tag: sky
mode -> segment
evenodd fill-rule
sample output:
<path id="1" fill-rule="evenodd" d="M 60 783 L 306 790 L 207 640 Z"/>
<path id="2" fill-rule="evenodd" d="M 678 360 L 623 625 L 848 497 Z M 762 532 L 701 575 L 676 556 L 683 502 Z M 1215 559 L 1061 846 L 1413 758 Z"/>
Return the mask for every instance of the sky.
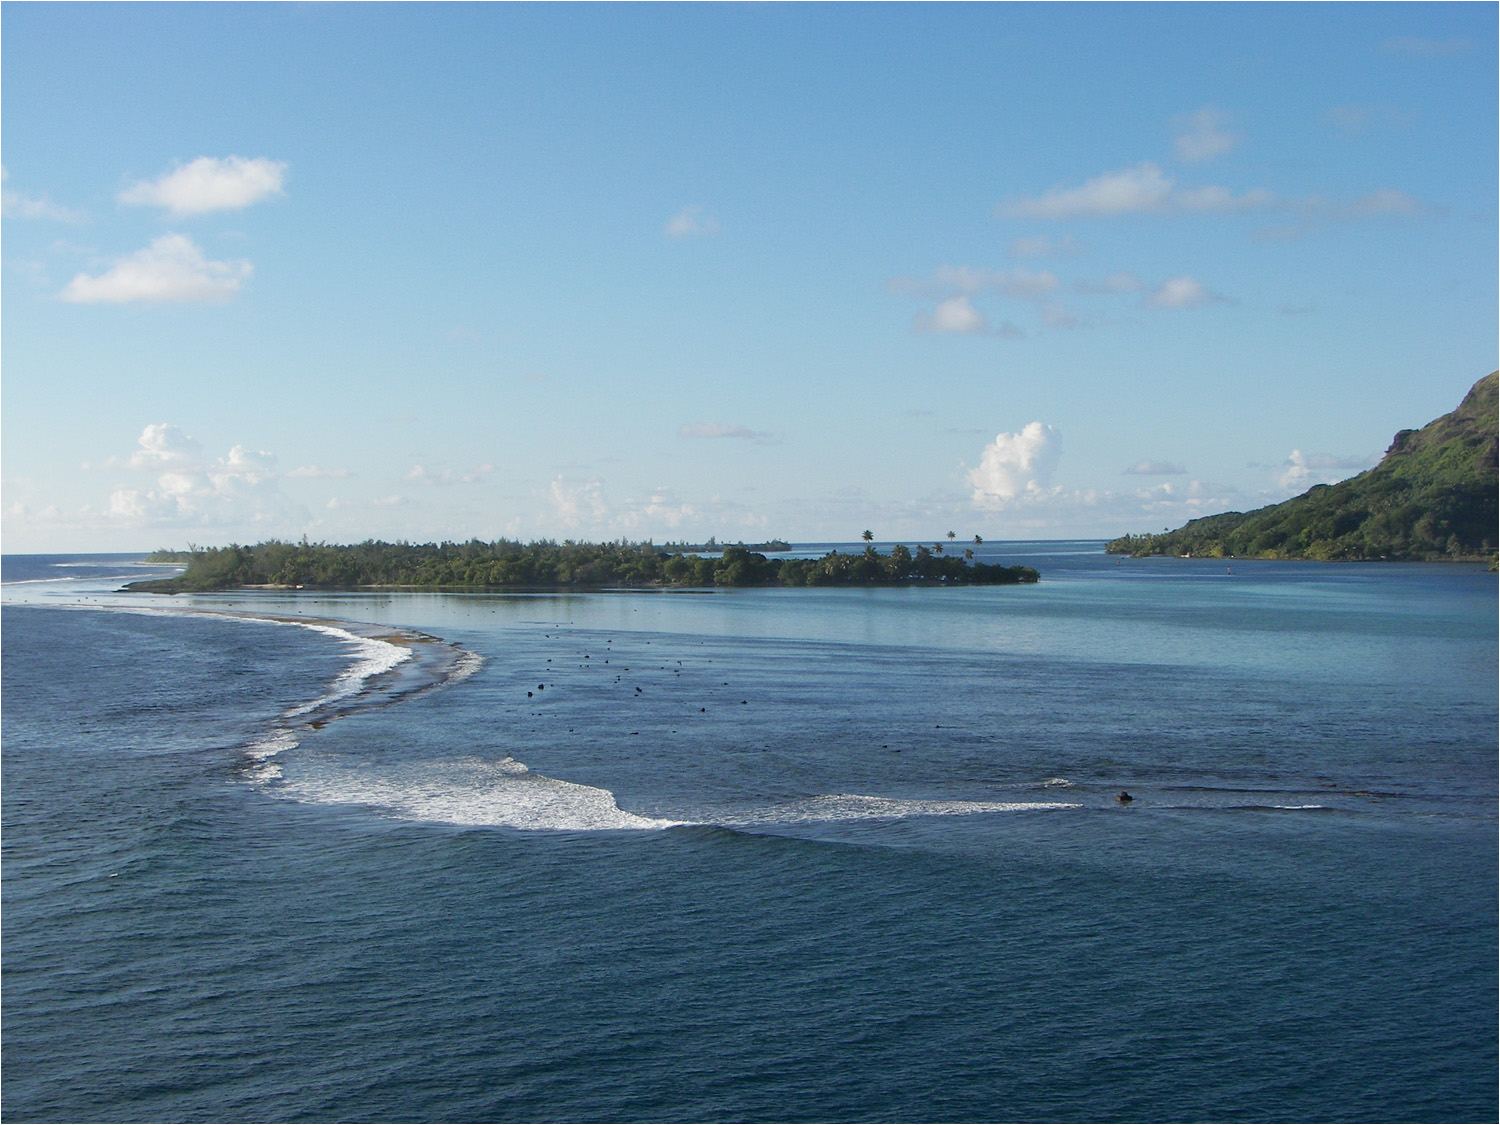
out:
<path id="1" fill-rule="evenodd" d="M 315 541 L 516 539 L 853 541 L 867 528 L 881 541 L 1111 537 L 1275 502 L 1375 465 L 1396 432 L 1446 414 L 1497 361 L 1497 8 L 1494 4 L 120 5 L 6 3 L 0 9 L 0 162 L 4 166 L 0 285 L 0 484 L 5 552 L 129 551 L 306 536 Z"/>

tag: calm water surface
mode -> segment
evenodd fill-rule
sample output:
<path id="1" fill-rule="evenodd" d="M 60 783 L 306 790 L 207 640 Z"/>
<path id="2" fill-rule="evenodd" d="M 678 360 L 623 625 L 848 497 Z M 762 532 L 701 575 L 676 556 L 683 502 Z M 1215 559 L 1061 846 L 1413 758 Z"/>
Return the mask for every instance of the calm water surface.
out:
<path id="1" fill-rule="evenodd" d="M 1044 581 L 1031 588 L 660 592 L 522 595 L 260 593 L 168 598 L 115 594 L 123 579 L 151 573 L 130 558 L 8 556 L 4 561 L 3 1111 L 10 1120 L 1002 1120 L 1494 1120 L 1496 1116 L 1496 579 L 1478 567 L 1110 559 L 1093 543 L 986 544 L 982 559 L 1037 565 Z"/>

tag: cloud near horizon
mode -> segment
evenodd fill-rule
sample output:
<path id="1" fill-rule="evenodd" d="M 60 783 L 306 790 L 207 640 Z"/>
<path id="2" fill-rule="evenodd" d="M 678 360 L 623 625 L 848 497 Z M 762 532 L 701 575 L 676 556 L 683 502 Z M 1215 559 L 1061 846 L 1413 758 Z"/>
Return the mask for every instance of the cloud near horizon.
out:
<path id="1" fill-rule="evenodd" d="M 283 185 L 288 164 L 263 158 L 248 159 L 236 156 L 220 159 L 206 156 L 178 166 L 153 181 L 139 181 L 120 193 L 119 201 L 125 205 L 163 207 L 179 217 L 226 210 L 239 210 L 268 198 L 284 195 Z"/>
<path id="2" fill-rule="evenodd" d="M 1056 428 L 1034 420 L 1017 433 L 1001 433 L 982 450 L 980 465 L 967 474 L 967 480 L 973 490 L 972 499 L 975 506 L 985 510 L 1000 511 L 1026 499 L 1034 500 L 1049 493 L 1050 480 L 1061 456 L 1061 434 Z"/>
<path id="3" fill-rule="evenodd" d="M 1340 457 L 1323 454 L 1306 454 L 1295 448 L 1286 460 L 1278 477 L 1278 485 L 1299 494 L 1316 484 L 1333 484 L 1373 467 L 1379 463 L 1380 456 L 1358 457 Z"/>
<path id="4" fill-rule="evenodd" d="M 254 266 L 247 260 L 213 261 L 187 236 L 169 233 L 158 237 L 146 248 L 129 257 L 118 260 L 101 274 L 91 275 L 80 271 L 59 294 L 63 301 L 82 304 L 165 303 L 224 303 L 240 291 L 242 283 L 252 275 Z"/>
<path id="5" fill-rule="evenodd" d="M 234 445 L 225 457 L 209 459 L 202 456 L 201 445 L 178 427 L 165 423 L 147 424 L 137 441 L 137 448 L 127 459 L 110 458 L 102 467 L 155 473 L 155 487 L 116 487 L 109 496 L 106 514 L 112 523 L 138 527 L 228 527 L 259 524 L 283 527 L 306 515 L 279 490 L 274 454 Z"/>

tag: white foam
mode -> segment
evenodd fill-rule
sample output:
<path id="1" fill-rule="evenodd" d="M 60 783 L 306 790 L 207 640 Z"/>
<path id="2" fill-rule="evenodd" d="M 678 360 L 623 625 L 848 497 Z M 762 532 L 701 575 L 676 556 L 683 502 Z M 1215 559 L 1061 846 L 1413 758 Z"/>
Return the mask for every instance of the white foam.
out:
<path id="1" fill-rule="evenodd" d="M 432 763 L 412 769 L 379 773 L 341 768 L 309 772 L 278 790 L 279 794 L 306 801 L 371 806 L 403 819 L 466 826 L 490 826 L 532 831 L 656 830 L 676 826 L 679 822 L 640 816 L 620 809 L 609 790 L 560 780 L 531 772 L 524 764 L 507 757 L 496 762 L 470 758 L 456 761 Z"/>
<path id="2" fill-rule="evenodd" d="M 1042 786 L 1045 788 L 1070 788 L 1074 786 L 1074 782 L 1068 779 L 1060 777 L 1052 777 L 1043 781 Z"/>
<path id="3" fill-rule="evenodd" d="M 245 754 L 256 761 L 262 761 L 276 755 L 282 751 L 294 748 L 300 743 L 294 731 L 278 728 L 245 747 Z"/>
<path id="4" fill-rule="evenodd" d="M 835 794 L 814 797 L 725 818 L 719 821 L 727 826 L 783 824 L 782 825 L 884 819 L 902 819 L 915 816 L 953 816 L 1067 809 L 1081 807 L 1074 803 L 1050 802 L 1007 802 L 885 798 L 858 794 Z"/>
<path id="5" fill-rule="evenodd" d="M 285 717 L 290 718 L 307 714 L 318 708 L 359 693 L 369 679 L 392 669 L 412 656 L 411 648 L 381 640 L 359 636 L 347 630 L 324 624 L 311 622 L 283 622 L 340 638 L 355 648 L 356 661 L 338 677 L 328 691 L 315 700 L 294 707 L 285 712 Z"/>
<path id="6" fill-rule="evenodd" d="M 484 663 L 484 658 L 477 653 L 466 650 L 461 653 L 453 666 L 443 680 L 444 685 L 460 682 L 475 674 Z"/>

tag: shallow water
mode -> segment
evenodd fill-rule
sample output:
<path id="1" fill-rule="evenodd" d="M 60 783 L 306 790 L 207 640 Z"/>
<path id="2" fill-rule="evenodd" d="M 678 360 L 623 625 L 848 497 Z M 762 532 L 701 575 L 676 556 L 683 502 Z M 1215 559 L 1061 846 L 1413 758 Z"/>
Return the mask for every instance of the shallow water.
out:
<path id="1" fill-rule="evenodd" d="M 5 559 L 4 1112 L 15 1119 L 178 1120 L 1492 1120 L 1496 1102 L 1496 585 L 1480 568 L 1107 559 L 1095 544 L 995 545 L 980 557 L 1041 568 L 1036 588 L 479 595 L 254 593 L 166 599 L 114 594 L 116 566 L 45 584 L 63 560 Z M 302 618 L 321 629 L 274 627 L 244 614 Z M 155 612 L 80 611 L 103 603 Z"/>

